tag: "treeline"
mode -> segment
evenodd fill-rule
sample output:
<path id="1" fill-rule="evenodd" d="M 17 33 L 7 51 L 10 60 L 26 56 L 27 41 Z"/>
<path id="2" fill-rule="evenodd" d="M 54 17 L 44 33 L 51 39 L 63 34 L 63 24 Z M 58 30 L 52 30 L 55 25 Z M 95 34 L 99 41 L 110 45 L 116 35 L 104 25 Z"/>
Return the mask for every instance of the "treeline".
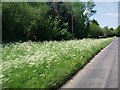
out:
<path id="1" fill-rule="evenodd" d="M 2 5 L 2 36 L 3 42 L 19 41 L 19 40 L 23 41 L 30 40 L 36 41 L 53 40 L 67 40 L 77 38 L 79 39 L 88 37 L 97 38 L 101 36 L 107 37 L 116 35 L 116 30 L 115 30 L 112 28 L 104 27 L 106 28 L 101 28 L 96 20 L 90 20 L 90 17 L 96 13 L 96 10 L 94 10 L 95 5 L 94 2 L 90 1 L 86 2 L 23 2 L 19 3 L 15 2 L 14 3 L 10 2 L 3 2 Z"/>
<path id="2" fill-rule="evenodd" d="M 116 36 L 120 37 L 120 25 L 119 25 L 116 30 Z"/>

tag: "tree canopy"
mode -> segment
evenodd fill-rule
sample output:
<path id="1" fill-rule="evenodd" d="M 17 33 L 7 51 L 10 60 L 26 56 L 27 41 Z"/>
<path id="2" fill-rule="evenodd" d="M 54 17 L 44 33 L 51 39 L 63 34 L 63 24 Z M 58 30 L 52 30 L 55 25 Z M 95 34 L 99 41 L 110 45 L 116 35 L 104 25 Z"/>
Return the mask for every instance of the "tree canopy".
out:
<path id="1" fill-rule="evenodd" d="M 107 35 L 105 33 L 107 32 L 105 28 L 102 31 L 102 28 L 100 28 L 99 23 L 95 20 L 91 21 L 90 18 L 90 17 L 96 13 L 96 10 L 94 10 L 95 4 L 93 1 L 89 1 L 87 2 L 18 2 L 20 3 L 16 2 L 12 3 L 13 2 L 3 2 L 2 5 L 2 19 L 3 25 L 2 23 L 3 32 L 2 30 L 3 38 L 3 42 L 19 41 L 19 40 L 23 41 L 30 40 L 36 41 L 53 40 L 65 40 L 77 38 L 79 39 L 81 38 L 85 38 L 89 36 L 95 38 L 103 34 L 103 35 Z M 110 33 L 114 31 L 115 30 L 109 29 Z M 113 35 L 109 35 L 107 36 L 111 36 Z"/>

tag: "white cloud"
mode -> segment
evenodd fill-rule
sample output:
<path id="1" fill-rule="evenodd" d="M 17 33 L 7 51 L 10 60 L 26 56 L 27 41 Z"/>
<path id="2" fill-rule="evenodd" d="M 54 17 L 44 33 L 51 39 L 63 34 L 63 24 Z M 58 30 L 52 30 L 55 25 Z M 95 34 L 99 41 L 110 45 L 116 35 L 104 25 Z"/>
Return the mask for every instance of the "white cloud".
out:
<path id="1" fill-rule="evenodd" d="M 118 17 L 120 14 L 120 13 L 108 13 L 104 15 L 107 16 L 111 16 Z"/>

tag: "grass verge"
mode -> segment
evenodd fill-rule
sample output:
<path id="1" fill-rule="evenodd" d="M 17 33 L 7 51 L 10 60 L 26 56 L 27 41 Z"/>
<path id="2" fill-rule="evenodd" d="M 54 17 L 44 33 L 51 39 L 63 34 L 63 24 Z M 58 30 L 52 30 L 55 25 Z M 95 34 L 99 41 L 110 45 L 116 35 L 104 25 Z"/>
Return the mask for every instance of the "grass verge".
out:
<path id="1" fill-rule="evenodd" d="M 0 78 L 2 80 L 2 84 L 3 88 L 57 88 L 59 87 L 67 80 L 85 65 L 90 61 L 90 59 L 113 40 L 113 38 L 108 38 L 104 39 L 91 39 L 75 40 L 65 41 L 61 42 L 53 41 L 41 43 L 42 42 L 34 42 L 14 43 L 8 44 L 3 46 L 2 51 L 2 74 Z"/>

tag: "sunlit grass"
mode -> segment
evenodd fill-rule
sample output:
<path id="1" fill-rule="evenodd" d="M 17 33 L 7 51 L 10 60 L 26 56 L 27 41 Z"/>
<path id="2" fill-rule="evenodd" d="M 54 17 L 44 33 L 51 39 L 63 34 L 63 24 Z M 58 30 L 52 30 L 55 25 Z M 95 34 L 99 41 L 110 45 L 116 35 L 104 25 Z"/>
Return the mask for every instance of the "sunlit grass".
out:
<path id="1" fill-rule="evenodd" d="M 2 53 L 2 72 L 3 72 L 1 76 L 2 84 L 3 88 L 50 88 L 57 87 L 65 81 L 73 73 L 79 69 L 83 66 L 100 50 L 110 43 L 113 39 L 114 38 L 109 38 L 105 39 L 91 39 L 75 40 L 65 41 L 61 42 L 53 41 L 41 43 L 42 42 L 34 42 L 14 43 L 8 44 L 3 46 Z"/>

